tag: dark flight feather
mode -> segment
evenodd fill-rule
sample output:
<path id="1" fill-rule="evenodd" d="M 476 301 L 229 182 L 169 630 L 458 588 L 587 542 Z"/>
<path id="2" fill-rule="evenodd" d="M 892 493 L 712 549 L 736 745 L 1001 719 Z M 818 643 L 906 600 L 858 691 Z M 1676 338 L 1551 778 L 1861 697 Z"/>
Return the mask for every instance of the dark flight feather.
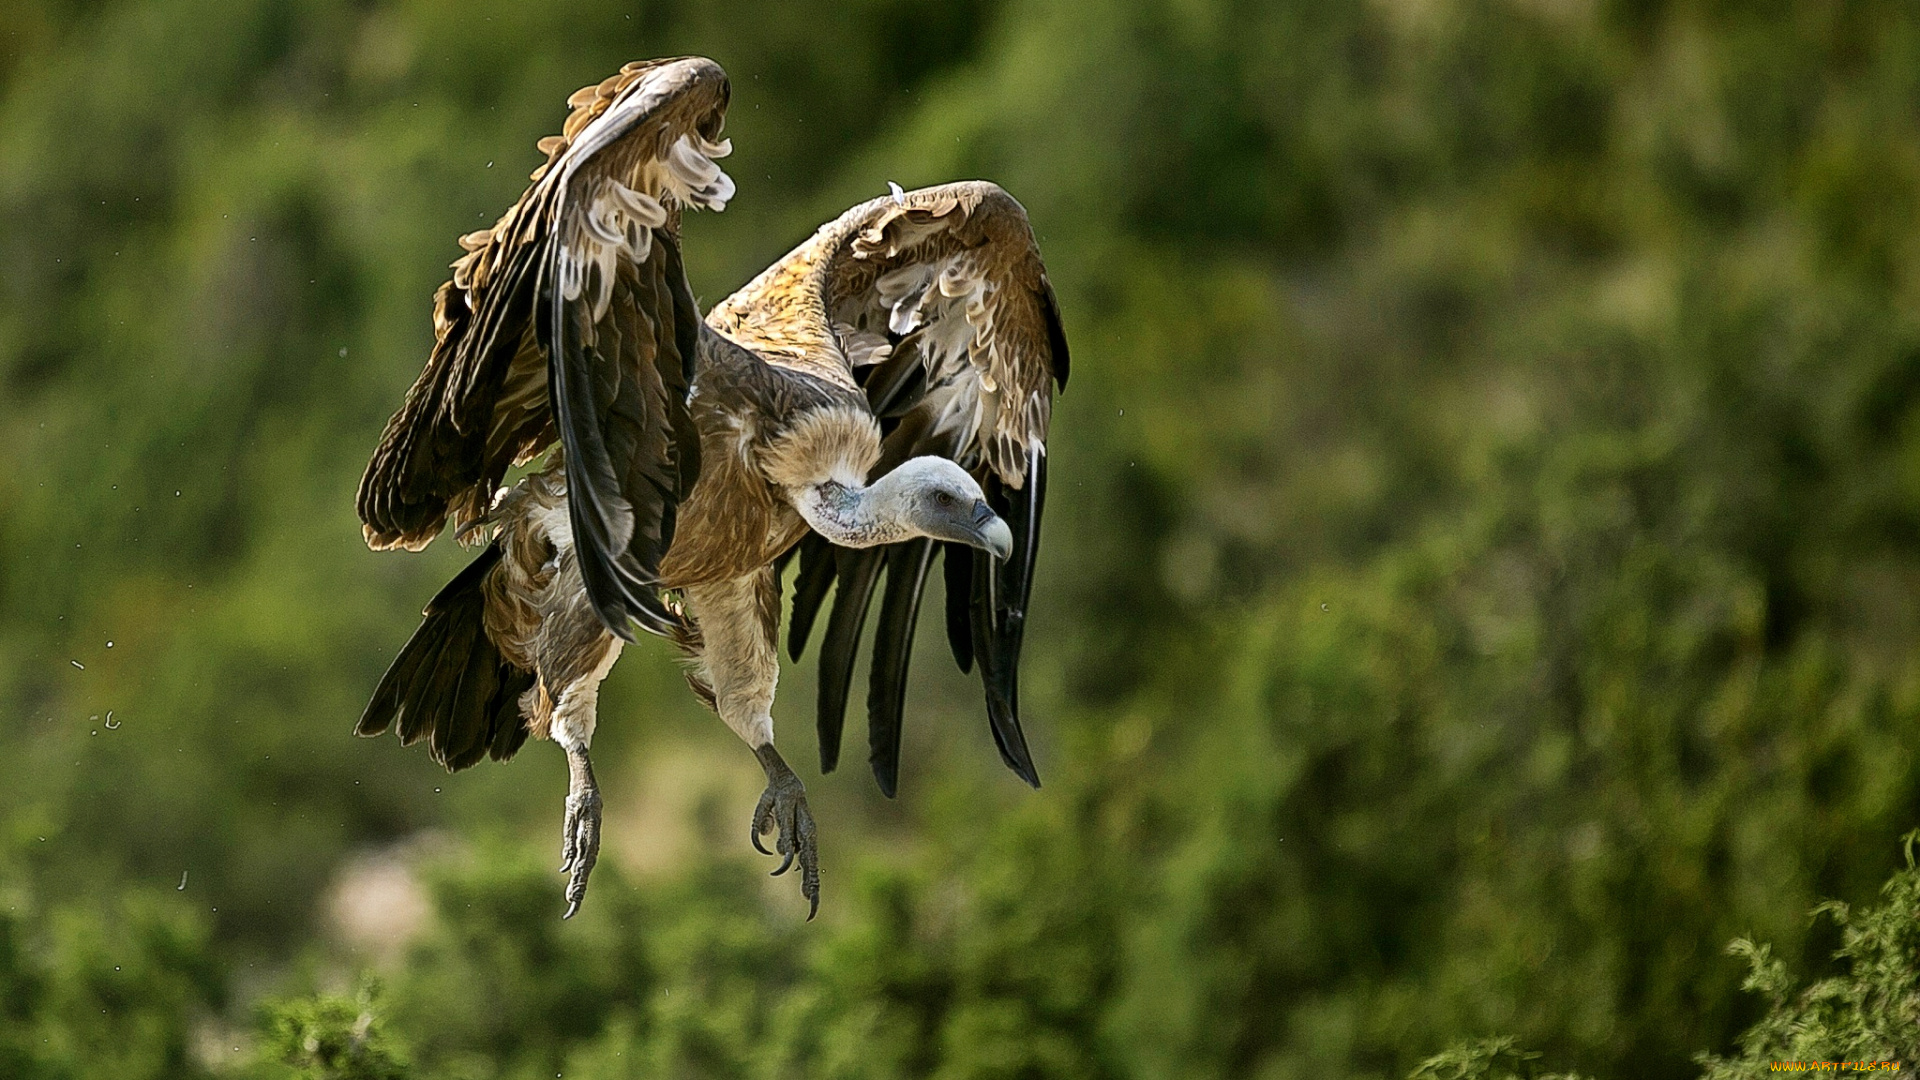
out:
<path id="1" fill-rule="evenodd" d="M 884 561 L 885 548 L 855 549 L 833 548 L 838 584 L 821 648 L 817 721 L 822 773 L 831 772 L 836 767 L 859 642 L 864 627 L 871 595 Z"/>
<path id="2" fill-rule="evenodd" d="M 795 546 L 799 549 L 800 570 L 796 581 L 789 632 L 789 656 L 796 662 L 800 659 L 819 612 L 835 580 L 837 567 L 834 546 L 822 536 L 810 532 Z"/>
<path id="3" fill-rule="evenodd" d="M 1070 354 L 1062 320 L 1060 316 L 1057 297 L 1049 279 L 1042 272 L 1040 280 L 1039 298 L 1049 344 L 1050 371 L 1060 392 L 1065 390 L 1070 373 Z"/>
<path id="4" fill-rule="evenodd" d="M 596 612 L 612 632 L 632 641 L 631 621 L 657 634 L 670 635 L 678 621 L 655 592 L 660 562 L 671 545 L 675 507 L 697 471 L 697 437 L 687 413 L 687 364 L 678 351 L 679 331 L 662 325 L 680 302 L 669 304 L 658 323 L 644 309 L 675 290 L 690 291 L 675 255 L 673 237 L 657 229 L 648 260 L 636 268 L 623 263 L 616 275 L 609 311 L 597 326 L 592 323 L 590 291 L 571 302 L 549 281 L 551 399 L 565 454 L 570 516 L 583 579 Z"/>
<path id="5" fill-rule="evenodd" d="M 970 610 L 974 553 L 972 548 L 960 543 L 946 543 L 944 547 L 943 567 L 945 594 L 945 622 L 948 641 L 957 665 L 963 674 L 971 672 L 974 660 Z"/>
<path id="6" fill-rule="evenodd" d="M 1018 664 L 1040 530 L 1041 510 L 1044 504 L 1046 459 L 1042 447 L 1029 450 L 1027 482 L 1021 490 L 1011 490 L 992 477 L 987 485 L 988 502 L 1008 524 L 1014 536 L 1013 554 L 1003 562 L 975 558 L 970 616 L 975 654 L 985 688 L 990 727 L 1004 762 L 1019 776 L 1037 789 L 1040 784 L 1020 722 L 1018 706 Z"/>
<path id="7" fill-rule="evenodd" d="M 881 791 L 890 799 L 896 794 L 908 671 L 922 593 L 936 550 L 936 540 L 920 539 L 887 546 L 886 562 L 887 578 L 875 640 L 868 697 L 870 763 Z"/>

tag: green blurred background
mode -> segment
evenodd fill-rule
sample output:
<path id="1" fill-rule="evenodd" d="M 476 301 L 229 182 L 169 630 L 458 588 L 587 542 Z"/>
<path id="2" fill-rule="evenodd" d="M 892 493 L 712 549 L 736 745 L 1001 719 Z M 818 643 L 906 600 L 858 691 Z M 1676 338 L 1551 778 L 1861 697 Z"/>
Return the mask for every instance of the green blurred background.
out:
<path id="1" fill-rule="evenodd" d="M 1841 930 L 1806 914 L 1821 899 L 1871 902 L 1920 816 L 1920 19 L 1909 0 L 1263 0 L 618 0 L 0 0 L 0 875 L 0 1076 L 35 1077 L 1398 1077 L 1459 1040 L 1512 1035 L 1553 1067 L 1618 1078 L 1691 1077 L 1769 1012 L 1728 941 L 1767 940 L 1790 981 L 1835 973 Z M 548 745 L 450 777 L 419 752 L 349 734 L 368 692 L 462 553 L 445 541 L 419 557 L 365 551 L 351 500 L 366 454 L 427 353 L 429 299 L 457 245 L 515 198 L 572 91 L 637 58 L 696 52 L 731 73 L 734 204 L 685 225 L 693 284 L 710 306 L 844 207 L 899 184 L 990 177 L 1028 206 L 1062 302 L 1077 364 L 1054 421 L 1052 498 L 1024 672 L 1044 790 L 1029 792 L 996 762 L 976 688 L 922 630 L 899 801 L 879 797 L 857 754 L 825 778 L 814 767 L 811 662 L 784 672 L 779 737 L 808 784 L 823 836 L 821 919 L 744 844 L 760 773 L 738 741 L 691 700 L 663 643 L 628 650 L 601 699 L 608 847 L 583 916 L 564 925 L 557 862 L 564 760 Z"/>

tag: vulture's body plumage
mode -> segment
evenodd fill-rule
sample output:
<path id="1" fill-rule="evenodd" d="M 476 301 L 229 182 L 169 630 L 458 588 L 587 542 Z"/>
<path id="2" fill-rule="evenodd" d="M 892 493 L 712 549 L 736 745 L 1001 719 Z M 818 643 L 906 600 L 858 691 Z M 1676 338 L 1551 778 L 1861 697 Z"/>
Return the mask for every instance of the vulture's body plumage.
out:
<path id="1" fill-rule="evenodd" d="M 945 567 L 948 637 L 961 668 L 981 668 L 991 730 L 1005 762 L 1031 784 L 1039 784 L 1017 713 L 1017 665 L 1039 532 L 1052 390 L 1067 379 L 1067 353 L 1054 298 L 1022 207 L 996 185 L 972 181 L 882 197 L 846 212 L 701 320 L 680 262 L 678 218 L 687 207 L 722 209 L 734 186 L 716 164 L 729 87 L 718 64 L 692 58 L 638 63 L 574 96 L 564 135 L 541 142 L 550 159 L 496 226 L 461 239 L 467 252 L 434 300 L 435 344 L 426 367 L 389 424 L 362 481 L 357 506 L 371 547 L 421 549 L 451 521 L 461 539 L 489 546 L 427 605 L 423 622 L 386 673 L 356 730 L 423 740 L 448 769 L 511 756 L 530 734 L 562 745 L 571 773 L 563 836 L 569 915 L 579 906 L 599 847 L 600 799 L 588 759 L 600 683 L 637 626 L 675 641 L 692 659 L 692 687 L 755 752 L 769 779 L 752 821 L 752 842 L 770 831 L 817 909 L 819 862 L 803 786 L 772 746 L 782 570 L 799 553 L 789 648 L 796 659 L 825 607 L 819 716 L 822 771 L 834 768 L 859 636 L 885 568 L 869 695 L 871 765 L 884 792 L 895 793 L 906 671 L 921 594 L 937 555 Z M 551 453 L 512 489 L 499 489 L 508 469 Z"/>

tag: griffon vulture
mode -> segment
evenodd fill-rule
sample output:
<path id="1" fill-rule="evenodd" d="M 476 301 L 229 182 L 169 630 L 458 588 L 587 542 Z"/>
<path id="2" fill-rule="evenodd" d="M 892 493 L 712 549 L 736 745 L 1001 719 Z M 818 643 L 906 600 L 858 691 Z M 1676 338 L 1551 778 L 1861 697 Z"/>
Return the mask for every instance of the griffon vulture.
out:
<path id="1" fill-rule="evenodd" d="M 425 606 L 424 620 L 386 672 L 356 729 L 363 736 L 395 728 L 403 745 L 426 739 L 432 756 L 451 770 L 512 755 L 530 734 L 558 742 L 571 765 L 562 834 L 568 916 L 579 908 L 598 852 L 602 805 L 589 760 L 599 685 L 637 627 L 671 639 L 689 656 L 691 687 L 753 749 L 767 777 L 749 839 L 776 831 L 781 873 L 797 862 L 812 918 L 819 892 L 815 829 L 802 784 L 773 747 L 781 571 L 800 552 L 789 647 L 797 658 L 836 579 L 821 655 L 819 725 L 823 772 L 834 768 L 858 639 L 883 566 L 887 572 L 869 688 L 870 760 L 882 790 L 895 793 L 906 670 L 920 598 L 936 554 L 944 555 L 948 636 L 960 668 L 981 667 L 992 734 L 1006 763 L 1031 785 L 1039 783 L 1017 715 L 1016 671 L 1040 525 L 1052 390 L 1068 376 L 1068 355 L 1053 294 L 1022 206 L 990 182 L 959 183 L 882 197 L 848 210 L 701 320 L 682 267 L 678 221 L 686 207 L 723 208 L 735 185 L 717 165 L 729 82 L 710 59 L 639 62 L 573 96 L 563 134 L 540 142 L 549 159 L 494 227 L 469 235 L 434 303 L 435 342 L 424 370 L 387 426 L 359 488 L 357 506 L 370 547 L 422 549 L 451 521 L 459 539 L 488 547 Z M 542 466 L 503 491 L 505 472 L 551 449 Z"/>

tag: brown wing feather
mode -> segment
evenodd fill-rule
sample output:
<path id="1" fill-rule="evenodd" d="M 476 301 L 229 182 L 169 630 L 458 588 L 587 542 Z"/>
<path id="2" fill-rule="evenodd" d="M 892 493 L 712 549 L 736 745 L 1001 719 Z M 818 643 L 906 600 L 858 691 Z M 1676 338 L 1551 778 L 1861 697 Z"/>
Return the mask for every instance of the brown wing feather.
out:
<path id="1" fill-rule="evenodd" d="M 532 185 L 492 228 L 461 238 L 466 251 L 435 299 L 435 345 L 424 370 L 388 426 L 360 484 L 358 506 L 368 544 L 376 548 L 424 548 L 451 517 L 458 530 L 484 518 L 505 471 L 559 441 L 565 445 L 575 531 L 595 608 L 617 633 L 635 618 L 650 626 L 663 614 L 651 589 L 672 533 L 674 507 L 693 485 L 699 446 L 687 410 L 699 319 L 677 250 L 677 218 L 684 205 L 723 207 L 733 185 L 712 161 L 728 151 L 718 140 L 729 93 L 724 72 L 710 60 L 684 58 L 629 64 L 621 73 L 573 95 L 563 134 L 540 141 L 549 159 L 532 174 Z"/>
<path id="2" fill-rule="evenodd" d="M 974 180 L 881 197 L 847 211 L 708 314 L 708 324 L 768 359 L 847 385 L 862 385 L 888 416 L 960 395 L 954 413 L 935 425 L 944 432 L 965 428 L 956 458 L 970 468 L 983 463 L 1015 490 L 1023 484 L 1029 448 L 1045 443 L 1054 385 L 1065 386 L 1069 363 L 1053 294 L 1024 208 L 998 185 Z M 918 366 L 923 383 L 908 401 L 882 402 L 873 392 L 879 371 L 900 375 Z"/>

